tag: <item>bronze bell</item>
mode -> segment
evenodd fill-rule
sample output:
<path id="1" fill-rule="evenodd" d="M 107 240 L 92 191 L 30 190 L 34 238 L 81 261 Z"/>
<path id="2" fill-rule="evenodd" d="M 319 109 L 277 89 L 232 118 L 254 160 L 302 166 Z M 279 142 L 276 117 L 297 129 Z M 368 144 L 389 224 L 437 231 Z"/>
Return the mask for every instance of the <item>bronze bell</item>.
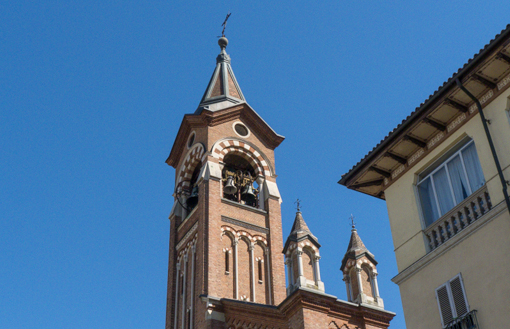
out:
<path id="1" fill-rule="evenodd" d="M 256 196 L 254 192 L 252 184 L 250 183 L 251 184 L 247 184 L 242 192 L 241 196 L 241 200 L 245 201 L 247 205 L 248 204 L 250 205 L 254 204 L 255 200 L 256 200 Z"/>
<path id="2" fill-rule="evenodd" d="M 191 195 L 187 198 L 186 203 L 187 206 L 190 210 L 194 208 L 198 203 L 198 186 L 194 186 L 192 190 L 192 191 Z"/>
<path id="3" fill-rule="evenodd" d="M 237 192 L 237 188 L 234 184 L 234 180 L 232 176 L 229 176 L 224 187 L 224 193 L 230 195 L 232 195 L 236 193 Z"/>

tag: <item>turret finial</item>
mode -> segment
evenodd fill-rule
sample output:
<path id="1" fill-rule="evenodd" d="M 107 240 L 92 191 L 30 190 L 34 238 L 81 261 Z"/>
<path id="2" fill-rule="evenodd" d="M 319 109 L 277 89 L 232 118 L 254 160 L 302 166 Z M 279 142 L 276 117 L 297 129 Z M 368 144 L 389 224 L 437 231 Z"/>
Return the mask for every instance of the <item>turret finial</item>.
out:
<path id="1" fill-rule="evenodd" d="M 226 47 L 228 44 L 228 40 L 225 36 L 221 37 L 218 41 L 218 43 L 222 51 L 222 53 L 224 52 Z"/>
<path id="2" fill-rule="evenodd" d="M 352 230 L 356 230 L 355 226 L 356 224 L 354 221 L 355 216 L 354 218 L 353 214 L 351 214 L 350 218 L 349 218 L 351 222 Z"/>
<path id="3" fill-rule="evenodd" d="M 296 202 L 293 203 L 296 204 L 297 212 L 301 212 L 300 210 L 300 206 L 301 200 L 297 199 Z"/>
<path id="4" fill-rule="evenodd" d="M 225 32 L 224 34 L 227 25 L 227 21 L 231 14 L 230 12 L 229 12 L 226 17 L 224 21 L 221 25 L 222 26 L 223 26 L 222 34 L 222 38 L 226 37 L 225 36 Z"/>
<path id="5" fill-rule="evenodd" d="M 224 21 L 221 26 L 223 26 L 222 34 L 223 35 L 219 38 L 218 43 L 222 51 L 222 53 L 224 52 L 226 47 L 228 44 L 228 40 L 225 36 L 225 30 L 227 25 L 227 21 L 231 14 L 229 11 Z"/>

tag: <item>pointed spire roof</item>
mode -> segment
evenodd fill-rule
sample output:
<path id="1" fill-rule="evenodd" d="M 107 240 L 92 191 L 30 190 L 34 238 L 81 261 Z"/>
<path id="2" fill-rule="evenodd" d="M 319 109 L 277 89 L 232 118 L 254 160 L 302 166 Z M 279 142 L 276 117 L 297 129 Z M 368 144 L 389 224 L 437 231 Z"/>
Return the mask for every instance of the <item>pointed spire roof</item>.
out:
<path id="1" fill-rule="evenodd" d="M 300 210 L 298 210 L 290 233 L 285 244 L 284 250 L 283 252 L 285 253 L 291 241 L 299 242 L 307 238 L 311 241 L 318 247 L 320 248 L 320 244 L 318 243 L 318 239 L 314 236 L 308 227 L 304 219 Z"/>
<path id="2" fill-rule="evenodd" d="M 368 250 L 359 236 L 354 226 L 353 227 L 349 244 L 347 249 L 347 253 L 351 253 L 355 255 L 361 254 L 361 253 L 365 252 L 369 252 Z"/>
<path id="3" fill-rule="evenodd" d="M 366 247 L 357 232 L 355 225 L 352 225 L 351 235 L 348 247 L 343 259 L 341 268 L 342 272 L 348 258 L 354 259 L 358 259 L 364 255 L 368 257 L 375 265 L 377 265 L 374 256 Z"/>
<path id="4" fill-rule="evenodd" d="M 234 74 L 230 63 L 231 61 L 230 57 L 226 52 L 226 48 L 228 44 L 228 39 L 222 36 L 218 41 L 221 51 L 216 60 L 217 64 L 209 83 L 204 94 L 197 110 L 195 114 L 199 114 L 204 108 L 214 112 L 246 101 Z"/>

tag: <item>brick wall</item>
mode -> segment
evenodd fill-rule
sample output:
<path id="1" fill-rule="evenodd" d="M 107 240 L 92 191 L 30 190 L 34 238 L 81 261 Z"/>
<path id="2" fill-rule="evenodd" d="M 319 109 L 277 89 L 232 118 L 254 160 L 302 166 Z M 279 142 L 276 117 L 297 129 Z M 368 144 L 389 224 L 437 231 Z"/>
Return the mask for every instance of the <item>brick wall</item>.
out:
<path id="1" fill-rule="evenodd" d="M 302 255 L 303 269 L 304 274 L 305 278 L 309 280 L 314 281 L 314 276 L 313 261 L 312 257 L 310 253 L 311 252 L 306 249 L 305 249 Z"/>
<path id="2" fill-rule="evenodd" d="M 264 250 L 260 243 L 256 243 L 254 248 L 255 268 L 254 270 L 255 274 L 255 302 L 260 303 L 270 303 L 266 298 L 267 280 L 267 272 L 266 263 L 267 263 L 265 255 Z"/>
<path id="3" fill-rule="evenodd" d="M 363 266 L 362 269 L 361 275 L 363 291 L 366 295 L 370 297 L 374 297 L 373 291 L 372 290 L 372 286 L 371 282 L 369 269 L 365 266 Z"/>

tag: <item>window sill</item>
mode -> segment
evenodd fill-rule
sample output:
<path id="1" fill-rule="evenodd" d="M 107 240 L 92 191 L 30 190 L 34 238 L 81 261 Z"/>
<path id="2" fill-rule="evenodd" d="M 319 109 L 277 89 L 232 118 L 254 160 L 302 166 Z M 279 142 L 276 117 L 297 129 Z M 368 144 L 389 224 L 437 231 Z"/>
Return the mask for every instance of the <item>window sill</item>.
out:
<path id="1" fill-rule="evenodd" d="M 183 226 L 184 228 L 184 224 L 193 216 L 196 211 L 198 207 L 199 206 L 195 206 L 192 210 L 186 217 L 178 226 L 177 230 L 180 230 Z"/>
<path id="2" fill-rule="evenodd" d="M 257 213 L 266 215 L 268 213 L 264 210 L 252 207 L 253 206 L 244 205 L 235 201 L 228 200 L 228 199 L 223 198 L 221 199 L 222 203 L 223 203 L 238 207 L 242 209 L 243 209 Z"/>

